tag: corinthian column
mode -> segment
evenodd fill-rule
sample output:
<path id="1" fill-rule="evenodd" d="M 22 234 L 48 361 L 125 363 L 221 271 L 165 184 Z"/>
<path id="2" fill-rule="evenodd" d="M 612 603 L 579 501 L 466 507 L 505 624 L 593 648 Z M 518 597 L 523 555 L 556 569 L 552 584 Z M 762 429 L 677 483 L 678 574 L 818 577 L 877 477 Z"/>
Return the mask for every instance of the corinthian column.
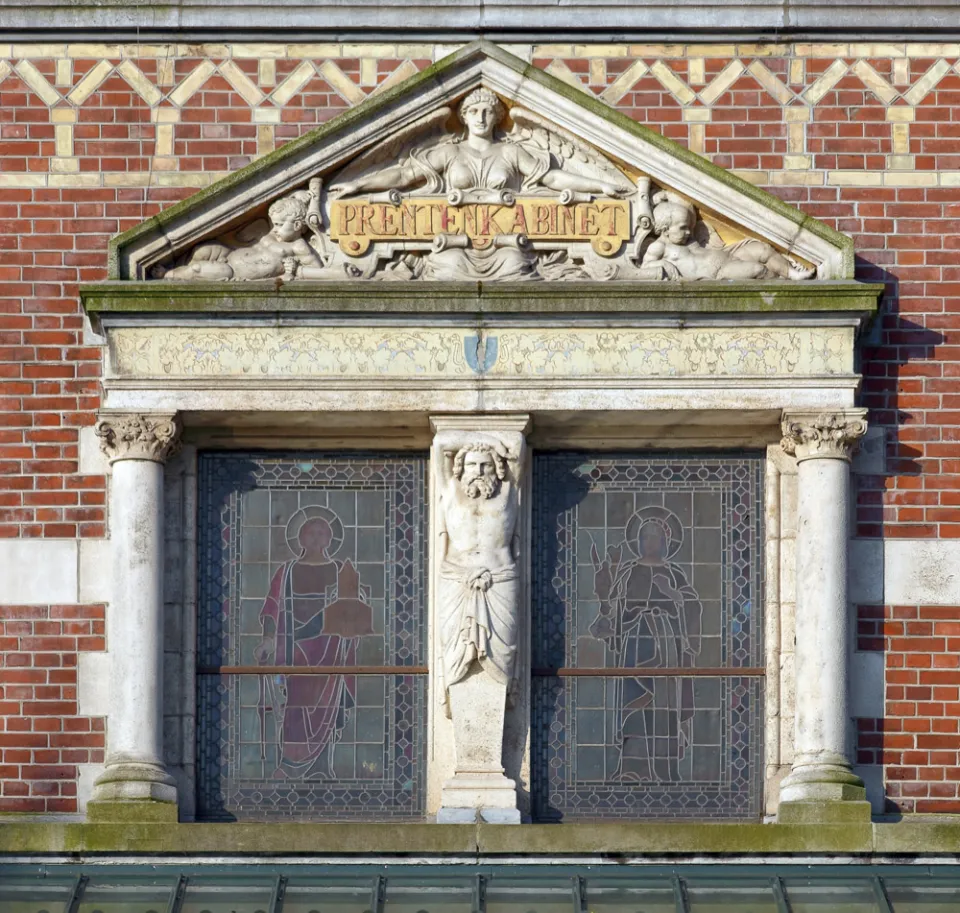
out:
<path id="1" fill-rule="evenodd" d="M 526 704 L 526 690 L 521 684 L 521 666 L 518 659 L 526 617 L 522 505 L 526 453 L 524 432 L 528 423 L 528 416 L 434 418 L 433 487 L 437 529 L 434 587 L 436 647 L 434 665 L 434 691 L 452 723 L 453 777 L 443 781 L 438 822 L 473 821 L 478 814 L 491 823 L 519 823 L 516 782 L 505 774 L 505 753 L 513 755 L 508 717 L 510 710 Z"/>
<path id="2" fill-rule="evenodd" d="M 796 457 L 798 469 L 796 636 L 796 713 L 795 754 L 792 769 L 781 785 L 779 814 L 780 821 L 870 816 L 863 782 L 853 773 L 847 753 L 849 719 L 847 662 L 849 647 L 847 591 L 847 564 L 850 488 L 850 456 L 867 427 L 865 409 L 849 409 L 826 413 L 792 412 L 784 415 L 782 425 L 784 451 Z M 838 799 L 857 805 L 836 806 Z"/>
<path id="3" fill-rule="evenodd" d="M 174 780 L 164 769 L 162 741 L 163 609 L 163 462 L 179 445 L 179 425 L 175 415 L 105 414 L 95 429 L 112 467 L 110 502 L 112 586 L 107 628 L 111 665 L 110 711 L 107 723 L 106 769 L 96 782 L 89 813 L 93 817 L 110 815 L 110 806 L 137 815 L 137 800 L 153 803 L 154 814 L 163 810 L 157 803 L 167 804 L 168 816 L 176 820 L 177 792 Z"/>

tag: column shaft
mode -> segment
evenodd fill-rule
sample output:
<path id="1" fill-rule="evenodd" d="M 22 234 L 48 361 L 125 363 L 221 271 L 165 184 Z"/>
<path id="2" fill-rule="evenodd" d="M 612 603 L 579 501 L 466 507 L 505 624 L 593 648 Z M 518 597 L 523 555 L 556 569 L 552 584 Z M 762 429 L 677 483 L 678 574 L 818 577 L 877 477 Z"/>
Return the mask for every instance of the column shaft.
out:
<path id="1" fill-rule="evenodd" d="M 107 757 L 107 764 L 130 760 L 162 765 L 163 559 L 163 464 L 144 460 L 124 460 L 114 464 L 111 487 L 112 593 L 110 624 L 113 686 Z"/>
<path id="2" fill-rule="evenodd" d="M 107 725 L 107 747 L 104 772 L 97 780 L 87 814 L 109 816 L 103 809 L 119 803 L 129 808 L 140 800 L 171 805 L 176 817 L 177 789 L 163 765 L 163 460 L 175 449 L 179 429 L 173 416 L 119 415 L 102 418 L 96 430 L 112 466 L 109 509 L 111 528 L 111 598 L 108 613 L 108 648 L 111 659 L 111 702 Z"/>
<path id="3" fill-rule="evenodd" d="M 815 760 L 824 753 L 843 758 L 846 752 L 847 711 L 846 662 L 848 635 L 846 582 L 849 466 L 843 459 L 805 460 L 798 465 L 798 502 L 796 625 L 796 674 L 798 685 L 798 701 L 796 711 L 796 755 Z"/>
<path id="4" fill-rule="evenodd" d="M 781 784 L 779 814 L 780 820 L 803 820 L 797 807 L 824 806 L 838 800 L 856 801 L 855 816 L 869 813 L 862 781 L 853 772 L 846 753 L 849 726 L 848 691 L 849 631 L 847 597 L 847 544 L 849 532 L 850 452 L 866 429 L 865 409 L 823 414 L 794 414 L 784 418 L 784 449 L 798 460 L 798 493 L 796 594 L 796 707 L 795 754 L 791 771 Z"/>

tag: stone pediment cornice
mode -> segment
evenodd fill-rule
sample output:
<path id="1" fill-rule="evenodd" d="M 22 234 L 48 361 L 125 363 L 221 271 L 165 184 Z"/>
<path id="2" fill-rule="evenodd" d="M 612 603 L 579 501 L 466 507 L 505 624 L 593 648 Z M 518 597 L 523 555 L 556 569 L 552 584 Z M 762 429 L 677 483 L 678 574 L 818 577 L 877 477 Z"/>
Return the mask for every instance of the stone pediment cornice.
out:
<path id="1" fill-rule="evenodd" d="M 679 284 L 685 280 L 720 279 L 751 282 L 849 280 L 853 274 L 852 241 L 736 176 L 487 42 L 476 42 L 113 240 L 110 273 L 112 280 L 187 285 L 207 279 L 227 280 L 231 296 L 237 286 L 263 278 L 287 288 L 316 279 L 330 285 L 363 279 L 478 280 L 487 285 L 510 279 L 601 280 Z M 464 99 L 471 98 L 495 120 L 490 130 L 463 121 Z"/>

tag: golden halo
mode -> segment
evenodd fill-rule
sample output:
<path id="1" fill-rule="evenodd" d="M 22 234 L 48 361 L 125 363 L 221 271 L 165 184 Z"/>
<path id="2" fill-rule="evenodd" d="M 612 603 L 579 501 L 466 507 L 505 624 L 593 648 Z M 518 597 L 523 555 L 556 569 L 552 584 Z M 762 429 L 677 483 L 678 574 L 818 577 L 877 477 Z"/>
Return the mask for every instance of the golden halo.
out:
<path id="1" fill-rule="evenodd" d="M 683 544 L 683 527 L 678 517 L 671 511 L 663 507 L 649 506 L 638 510 L 630 517 L 625 526 L 625 543 L 627 547 L 635 557 L 640 558 L 641 554 L 638 546 L 639 534 L 645 524 L 652 522 L 660 526 L 665 534 L 666 543 L 665 560 L 672 558 Z"/>
<path id="2" fill-rule="evenodd" d="M 302 549 L 299 544 L 299 534 L 304 524 L 309 520 L 319 518 L 326 520 L 331 527 L 332 539 L 327 554 L 331 558 L 338 552 L 343 543 L 344 536 L 343 525 L 337 514 L 328 508 L 318 505 L 309 505 L 299 509 L 292 514 L 287 523 L 285 533 L 286 541 L 292 555 L 299 558 L 302 554 Z"/>

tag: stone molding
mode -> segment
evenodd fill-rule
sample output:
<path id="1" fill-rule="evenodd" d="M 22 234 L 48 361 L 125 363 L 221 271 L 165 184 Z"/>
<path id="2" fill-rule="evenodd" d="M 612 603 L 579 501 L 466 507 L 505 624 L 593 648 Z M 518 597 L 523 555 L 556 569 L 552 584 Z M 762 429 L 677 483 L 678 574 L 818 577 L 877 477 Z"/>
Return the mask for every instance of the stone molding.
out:
<path id="1" fill-rule="evenodd" d="M 702 3 L 697 0 L 651 0 L 600 6 L 580 0 L 561 5 L 543 0 L 461 0 L 447 4 L 378 2 L 374 0 L 311 3 L 262 1 L 251 4 L 210 0 L 184 0 L 166 6 L 139 0 L 101 0 L 97 4 L 83 5 L 56 0 L 35 0 L 27 4 L 13 0 L 0 0 L 5 26 L 46 36 L 61 30 L 104 31 L 139 37 L 141 32 L 181 35 L 184 30 L 201 30 L 204 35 L 242 34 L 256 25 L 269 23 L 269 29 L 295 29 L 310 36 L 329 37 L 343 31 L 375 41 L 438 32 L 452 36 L 508 29 L 520 41 L 542 36 L 545 30 L 582 29 L 586 21 L 601 36 L 695 35 L 706 41 L 714 34 L 728 40 L 731 34 L 763 38 L 772 34 L 862 37 L 877 41 L 902 39 L 904 31 L 957 32 L 943 26 L 956 21 L 956 0 L 936 0 L 919 5 L 876 0 L 808 0 L 798 3 L 787 0 L 762 0 L 733 8 L 723 3 Z"/>
<path id="2" fill-rule="evenodd" d="M 795 456 L 798 462 L 809 459 L 840 459 L 849 461 L 854 450 L 867 429 L 866 409 L 852 409 L 834 412 L 808 412 L 786 413 L 783 418 L 781 447 L 789 454 Z"/>
<path id="3" fill-rule="evenodd" d="M 123 460 L 143 460 L 162 463 L 179 448 L 181 427 L 177 414 L 160 415 L 154 414 L 128 413 L 101 417 L 96 426 L 96 433 L 101 442 L 101 449 L 111 463 Z"/>

